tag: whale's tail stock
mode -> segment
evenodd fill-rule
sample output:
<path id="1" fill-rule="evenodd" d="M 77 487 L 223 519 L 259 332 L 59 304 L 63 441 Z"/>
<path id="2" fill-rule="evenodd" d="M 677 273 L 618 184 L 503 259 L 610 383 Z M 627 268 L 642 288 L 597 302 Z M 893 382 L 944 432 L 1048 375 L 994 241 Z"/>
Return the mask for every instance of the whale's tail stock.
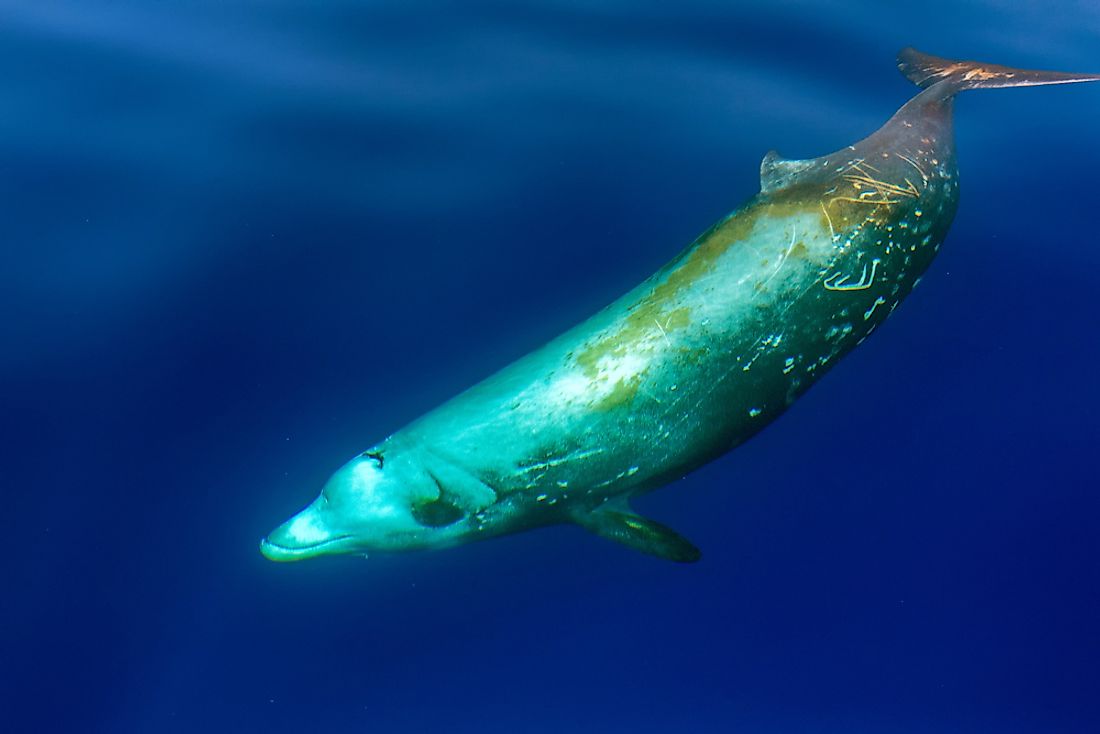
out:
<path id="1" fill-rule="evenodd" d="M 1050 71 L 1028 70 L 981 62 L 954 60 L 933 56 L 907 46 L 899 52 L 897 58 L 899 71 L 920 88 L 927 88 L 942 82 L 947 82 L 945 90 L 951 94 L 970 89 L 1032 86 L 1100 81 L 1100 74 L 1081 74 Z"/>

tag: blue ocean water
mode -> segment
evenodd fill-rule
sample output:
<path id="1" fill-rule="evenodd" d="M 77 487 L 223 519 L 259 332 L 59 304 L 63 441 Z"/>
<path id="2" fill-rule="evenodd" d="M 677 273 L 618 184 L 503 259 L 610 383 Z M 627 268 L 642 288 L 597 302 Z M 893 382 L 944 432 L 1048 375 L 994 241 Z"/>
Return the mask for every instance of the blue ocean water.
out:
<path id="1" fill-rule="evenodd" d="M 756 192 L 759 160 L 770 147 L 794 157 L 821 155 L 869 134 L 915 91 L 893 68 L 899 47 L 1036 68 L 1100 71 L 1100 7 L 1090 0 L 875 2 L 383 2 L 378 1 L 0 2 L 0 253 L 0 489 L 5 514 L 0 603 L 0 728 L 14 732 L 937 732 L 1100 732 L 1100 385 L 1097 381 L 1100 266 L 1095 211 L 1100 85 L 966 93 L 956 104 L 962 197 L 957 221 L 935 266 L 893 318 L 773 426 L 730 455 L 636 503 L 701 546 L 705 558 L 691 567 L 662 563 L 565 526 L 439 552 L 275 565 L 259 556 L 258 539 L 307 502 L 345 459 L 593 312 L 653 272 L 713 221 Z"/>

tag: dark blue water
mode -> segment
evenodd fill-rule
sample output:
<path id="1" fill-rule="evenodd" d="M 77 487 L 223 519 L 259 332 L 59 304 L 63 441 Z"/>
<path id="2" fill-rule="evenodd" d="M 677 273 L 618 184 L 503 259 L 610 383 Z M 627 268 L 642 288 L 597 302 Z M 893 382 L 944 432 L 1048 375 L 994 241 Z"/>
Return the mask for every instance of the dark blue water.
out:
<path id="1" fill-rule="evenodd" d="M 11 732 L 1092 732 L 1100 730 L 1100 381 L 1100 255 L 1096 211 L 1100 85 L 968 93 L 956 105 L 963 196 L 956 224 L 934 268 L 890 322 L 761 436 L 722 460 L 637 503 L 704 549 L 702 562 L 682 567 L 639 555 L 568 526 L 435 553 L 274 565 L 258 554 L 260 536 L 313 498 L 326 477 L 351 455 L 580 320 L 650 274 L 710 223 L 756 192 L 758 160 L 772 146 L 793 157 L 825 154 L 869 133 L 914 91 L 892 66 L 900 46 L 1024 66 L 1100 71 L 1100 8 L 1094 2 L 451 2 L 36 2 L 0 2 L 0 482 L 5 550 L 0 565 L 0 727 Z"/>

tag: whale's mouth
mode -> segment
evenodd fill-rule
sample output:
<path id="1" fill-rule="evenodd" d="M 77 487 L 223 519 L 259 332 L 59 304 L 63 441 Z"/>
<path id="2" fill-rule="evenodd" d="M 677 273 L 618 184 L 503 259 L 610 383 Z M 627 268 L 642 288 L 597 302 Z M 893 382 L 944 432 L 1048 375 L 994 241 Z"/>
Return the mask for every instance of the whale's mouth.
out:
<path id="1" fill-rule="evenodd" d="M 340 535 L 309 545 L 286 546 L 272 541 L 268 538 L 262 539 L 260 549 L 263 555 L 270 560 L 281 562 L 289 562 L 308 559 L 320 555 L 341 552 L 351 547 L 353 536 L 349 535 Z"/>

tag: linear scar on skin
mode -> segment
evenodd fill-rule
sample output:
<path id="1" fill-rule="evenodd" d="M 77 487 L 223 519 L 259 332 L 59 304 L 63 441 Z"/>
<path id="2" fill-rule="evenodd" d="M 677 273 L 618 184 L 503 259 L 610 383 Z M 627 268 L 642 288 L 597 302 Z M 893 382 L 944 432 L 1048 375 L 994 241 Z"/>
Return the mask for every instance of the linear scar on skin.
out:
<path id="1" fill-rule="evenodd" d="M 853 186 L 857 196 L 836 196 L 829 199 L 829 204 L 840 201 L 862 204 L 881 205 L 892 205 L 900 202 L 905 198 L 917 198 L 921 192 L 908 178 L 904 178 L 905 187 L 875 177 L 868 169 L 878 171 L 863 159 L 851 162 L 842 178 Z"/>
<path id="2" fill-rule="evenodd" d="M 859 281 L 852 283 L 847 282 L 851 276 L 850 274 L 835 273 L 824 280 L 823 285 L 826 290 L 835 291 L 852 291 L 865 290 L 871 287 L 875 279 L 877 268 L 881 261 L 876 257 L 872 262 L 871 271 L 869 277 L 868 276 L 866 264 L 863 265 Z"/>
<path id="3" fill-rule="evenodd" d="M 827 222 L 829 227 L 832 241 L 836 243 L 837 235 L 832 220 L 823 201 L 818 203 L 819 204 Z"/>
<path id="4" fill-rule="evenodd" d="M 767 285 L 772 281 L 789 258 L 795 246 L 797 237 L 797 232 L 796 228 L 792 227 L 792 234 L 790 243 L 788 247 L 781 257 L 773 272 L 768 277 L 761 285 L 762 287 Z"/>
<path id="5" fill-rule="evenodd" d="M 894 155 L 900 159 L 912 165 L 920 174 L 925 184 L 929 182 L 929 177 L 922 167 L 912 158 L 901 153 L 894 152 Z"/>

